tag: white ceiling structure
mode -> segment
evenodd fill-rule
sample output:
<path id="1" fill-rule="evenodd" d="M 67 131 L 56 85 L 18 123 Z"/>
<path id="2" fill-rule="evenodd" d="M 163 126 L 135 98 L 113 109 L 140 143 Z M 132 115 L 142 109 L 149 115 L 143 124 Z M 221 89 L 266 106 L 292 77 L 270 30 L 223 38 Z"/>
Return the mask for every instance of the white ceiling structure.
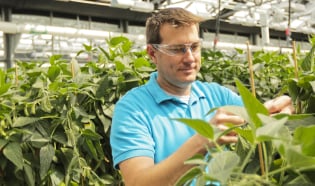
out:
<path id="1" fill-rule="evenodd" d="M 132 10 L 146 12 L 153 12 L 155 7 L 158 9 L 162 9 L 166 7 L 182 7 L 208 19 L 217 19 L 219 15 L 221 21 L 226 21 L 235 24 L 239 24 L 249 26 L 267 26 L 270 28 L 283 31 L 288 28 L 293 31 L 308 34 L 315 34 L 315 0 L 58 0 L 60 1 L 90 3 L 108 6 L 112 6 L 122 8 L 128 8 Z"/>
<path id="2" fill-rule="evenodd" d="M 278 30 L 284 33 L 288 29 L 293 32 L 308 34 L 315 34 L 315 0 L 216 0 L 53 0 L 56 2 L 63 2 L 63 4 L 80 3 L 102 6 L 112 7 L 147 13 L 168 7 L 182 7 L 207 19 L 224 22 L 237 25 L 252 26 L 268 29 Z M 34 58 L 46 56 L 57 52 L 63 52 L 74 56 L 75 52 L 79 51 L 83 43 L 91 42 L 93 40 L 94 44 L 106 45 L 105 36 L 117 34 L 121 34 L 117 26 L 104 23 L 100 24 L 95 22 L 84 21 L 75 19 L 71 20 L 59 19 L 55 17 L 34 16 L 22 15 L 17 14 L 13 16 L 13 22 L 5 22 L 0 20 L 0 58 L 6 59 L 3 35 L 7 33 L 16 35 L 14 42 L 15 49 L 14 50 L 15 54 L 23 55 L 27 58 Z M 144 41 L 144 28 L 137 27 L 133 30 L 139 32 L 134 34 L 126 34 L 130 38 L 134 37 L 136 41 Z M 261 33 L 265 30 L 261 28 Z"/>
<path id="3" fill-rule="evenodd" d="M 195 13 L 210 19 L 217 19 L 219 10 L 220 10 L 219 16 L 220 20 L 229 22 L 233 24 L 239 24 L 249 26 L 267 26 L 272 29 L 284 31 L 288 28 L 292 31 L 308 34 L 315 34 L 315 0 L 169 0 L 160 4 L 160 8 L 167 7 L 178 6 L 183 7 Z M 155 0 L 155 2 L 160 2 L 159 0 Z"/>

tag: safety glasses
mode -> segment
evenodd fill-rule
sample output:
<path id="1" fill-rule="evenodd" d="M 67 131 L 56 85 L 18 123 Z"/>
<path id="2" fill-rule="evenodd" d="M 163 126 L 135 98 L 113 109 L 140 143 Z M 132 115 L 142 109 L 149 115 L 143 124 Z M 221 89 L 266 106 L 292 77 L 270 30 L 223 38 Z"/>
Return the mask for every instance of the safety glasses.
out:
<path id="1" fill-rule="evenodd" d="M 159 51 L 167 55 L 172 56 L 179 56 L 184 55 L 189 49 L 193 55 L 199 53 L 202 45 L 202 40 L 200 40 L 197 42 L 186 44 L 175 44 L 171 45 L 167 44 L 151 44 L 153 48 L 154 48 Z"/>

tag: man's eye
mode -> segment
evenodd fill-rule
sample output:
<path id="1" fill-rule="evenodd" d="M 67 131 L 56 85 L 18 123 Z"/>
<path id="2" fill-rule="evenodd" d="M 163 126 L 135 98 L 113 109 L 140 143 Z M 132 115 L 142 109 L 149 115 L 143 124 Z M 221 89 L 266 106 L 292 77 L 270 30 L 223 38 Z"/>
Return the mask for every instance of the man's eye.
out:
<path id="1" fill-rule="evenodd" d="M 183 47 L 172 47 L 174 48 L 169 48 L 168 50 L 173 53 L 179 53 L 183 51 L 184 50 Z"/>
<path id="2" fill-rule="evenodd" d="M 194 44 L 191 46 L 191 50 L 194 51 L 198 50 L 199 48 L 199 44 Z"/>

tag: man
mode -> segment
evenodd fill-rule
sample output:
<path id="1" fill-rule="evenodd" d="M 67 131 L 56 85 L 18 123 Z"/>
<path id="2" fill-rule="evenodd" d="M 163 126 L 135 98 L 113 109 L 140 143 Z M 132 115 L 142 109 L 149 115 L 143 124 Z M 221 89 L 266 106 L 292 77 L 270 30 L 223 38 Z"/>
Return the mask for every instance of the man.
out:
<path id="1" fill-rule="evenodd" d="M 171 8 L 162 10 L 148 18 L 146 25 L 147 52 L 151 59 L 156 65 L 157 71 L 151 75 L 150 80 L 143 86 L 131 90 L 116 104 L 113 119 L 110 139 L 115 167 L 120 169 L 126 185 L 147 186 L 160 185 L 172 185 L 193 165 L 184 165 L 185 161 L 195 155 L 207 153 L 206 146 L 212 148 L 213 144 L 189 127 L 172 119 L 177 118 L 197 118 L 218 125 L 228 122 L 238 124 L 244 123 L 243 119 L 229 114 L 222 110 L 218 110 L 215 115 L 207 115 L 208 111 L 213 108 L 225 105 L 243 105 L 240 97 L 230 90 L 215 83 L 208 83 L 195 80 L 201 64 L 201 42 L 199 36 L 199 24 L 203 19 L 181 8 Z M 280 112 L 293 112 L 291 98 L 283 96 L 269 102 L 265 104 L 271 113 Z M 235 143 L 238 136 L 226 135 L 217 140 L 221 144 Z"/>

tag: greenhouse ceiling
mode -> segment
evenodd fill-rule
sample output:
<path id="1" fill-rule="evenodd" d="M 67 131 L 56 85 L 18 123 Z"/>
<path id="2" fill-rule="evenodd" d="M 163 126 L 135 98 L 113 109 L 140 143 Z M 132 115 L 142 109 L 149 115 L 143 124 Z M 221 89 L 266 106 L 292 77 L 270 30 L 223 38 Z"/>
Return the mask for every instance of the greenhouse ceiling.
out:
<path id="1" fill-rule="evenodd" d="M 90 3 L 108 6 L 112 6 L 146 12 L 151 12 L 157 9 L 161 9 L 167 7 L 182 7 L 208 19 L 218 19 L 222 21 L 226 21 L 233 24 L 237 24 L 249 26 L 265 26 L 277 30 L 285 30 L 289 28 L 291 30 L 297 32 L 309 34 L 315 34 L 315 0 L 141 0 L 65 0 L 60 0 L 63 1 L 72 1 L 86 3 Z"/>
<path id="2" fill-rule="evenodd" d="M 287 47 L 288 41 L 284 44 L 276 39 L 279 37 L 283 38 L 287 30 L 291 31 L 293 38 L 300 37 L 311 34 L 315 34 L 315 0 L 44 0 L 0 0 L 0 4 L 2 8 L 2 19 L 0 23 L 0 62 L 5 61 L 9 64 L 12 60 L 12 56 L 21 59 L 34 59 L 49 56 L 55 53 L 60 53 L 71 57 L 75 56 L 77 51 L 81 50 L 84 43 L 91 43 L 102 46 L 106 44 L 104 35 L 125 34 L 130 33 L 127 38 L 143 43 L 144 39 L 144 29 L 143 25 L 128 25 L 128 32 L 123 32 L 121 24 L 85 20 L 78 16 L 74 18 L 66 19 L 55 16 L 58 12 L 85 16 L 90 18 L 101 17 L 110 20 L 130 20 L 132 18 L 131 22 L 137 21 L 142 24 L 151 12 L 168 7 L 182 7 L 209 20 L 211 26 L 207 26 L 207 29 L 213 29 L 207 34 L 214 34 L 216 28 L 214 24 L 221 21 L 220 34 L 232 34 L 231 37 L 224 36 L 225 40 L 221 39 L 219 44 L 229 43 L 229 47 L 224 45 L 222 48 L 233 48 L 240 43 L 244 46 L 244 40 L 248 40 L 246 33 L 253 32 L 257 35 L 262 34 L 262 43 L 254 43 L 262 46 L 267 42 L 266 46 Z M 274 41 L 269 44 L 268 35 L 264 37 L 263 30 L 270 30 L 270 34 L 277 32 L 273 37 Z M 12 8 L 12 21 L 4 20 L 4 10 L 10 10 Z M 234 33 L 242 33 L 245 35 L 240 34 L 241 40 L 236 42 Z M 208 36 L 210 44 L 206 47 L 212 47 L 212 39 L 213 35 Z M 43 15 L 31 14 L 35 12 L 47 12 Z M 4 42 L 9 35 L 11 38 L 11 42 Z M 89 56 L 83 56 L 85 59 Z"/>

